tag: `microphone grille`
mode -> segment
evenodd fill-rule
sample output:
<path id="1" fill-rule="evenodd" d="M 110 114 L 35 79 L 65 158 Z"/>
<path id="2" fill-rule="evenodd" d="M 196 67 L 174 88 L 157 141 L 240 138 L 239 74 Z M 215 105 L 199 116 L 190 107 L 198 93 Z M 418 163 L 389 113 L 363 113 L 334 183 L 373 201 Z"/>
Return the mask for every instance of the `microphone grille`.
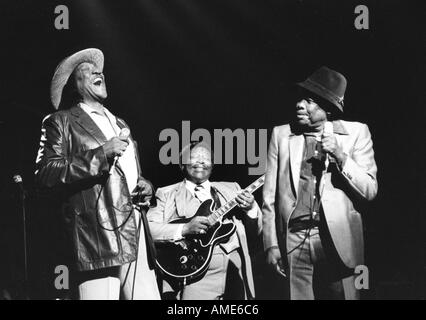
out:
<path id="1" fill-rule="evenodd" d="M 324 133 L 332 134 L 334 130 L 333 131 L 333 126 L 332 122 L 328 121 L 326 123 L 325 121 L 324 128 Z"/>
<path id="2" fill-rule="evenodd" d="M 128 128 L 125 128 L 121 129 L 120 133 L 120 137 L 128 138 L 130 135 L 130 130 Z"/>
<path id="3" fill-rule="evenodd" d="M 14 175 L 13 177 L 13 181 L 16 183 L 22 183 L 23 181 L 21 176 L 19 175 Z"/>

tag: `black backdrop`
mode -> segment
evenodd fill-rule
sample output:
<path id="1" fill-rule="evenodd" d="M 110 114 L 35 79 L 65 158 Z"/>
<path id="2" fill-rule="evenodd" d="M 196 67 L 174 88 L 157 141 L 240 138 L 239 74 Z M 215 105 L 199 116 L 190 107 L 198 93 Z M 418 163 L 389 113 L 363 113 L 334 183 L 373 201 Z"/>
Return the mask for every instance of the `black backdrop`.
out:
<path id="1" fill-rule="evenodd" d="M 20 1 L 1 1 L 0 10 L 2 47 L 0 54 L 2 64 L 0 128 L 4 142 L 1 154 L 1 190 L 4 207 L 0 232 L 5 252 L 9 252 L 10 263 L 2 263 L 4 286 L 12 287 L 22 278 L 19 203 L 11 179 L 12 174 L 20 173 L 29 192 L 28 213 L 30 222 L 31 276 L 43 280 L 36 265 L 42 260 L 37 235 L 41 214 L 32 201 L 32 180 L 42 117 L 53 111 L 49 97 L 50 80 L 57 63 L 69 54 L 88 47 L 98 47 L 106 54 L 105 71 L 109 98 L 106 106 L 127 121 L 140 145 L 144 175 L 158 187 L 172 183 L 181 178 L 177 167 L 160 165 L 158 154 L 163 143 L 158 140 L 160 131 L 168 127 L 180 130 L 182 120 L 191 120 L 191 129 L 264 128 L 270 133 L 273 126 L 288 122 L 294 105 L 291 99 L 291 84 L 304 78 L 319 66 L 326 65 L 343 73 L 349 79 L 345 102 L 346 119 L 367 122 L 372 132 L 378 167 L 379 194 L 365 214 L 367 259 L 372 281 L 372 289 L 364 294 L 368 298 L 424 298 L 425 278 L 424 209 L 420 206 L 424 201 L 423 138 L 424 104 L 424 28 L 422 21 L 425 11 L 420 1 L 375 1 L 221 0 L 49 1 Z M 260 244 L 257 238 L 253 244 L 259 298 L 280 298 L 279 285 L 272 285 L 264 269 Z M 215 167 L 214 180 L 235 180 L 244 186 L 252 180 L 245 165 L 224 165 Z M 356 30 L 354 26 L 354 8 L 360 4 L 367 4 L 370 14 L 370 30 Z M 70 30 L 54 29 L 54 8 L 60 4 L 68 5 L 70 15 Z M 42 296 L 41 289 L 31 293 L 36 297 Z"/>

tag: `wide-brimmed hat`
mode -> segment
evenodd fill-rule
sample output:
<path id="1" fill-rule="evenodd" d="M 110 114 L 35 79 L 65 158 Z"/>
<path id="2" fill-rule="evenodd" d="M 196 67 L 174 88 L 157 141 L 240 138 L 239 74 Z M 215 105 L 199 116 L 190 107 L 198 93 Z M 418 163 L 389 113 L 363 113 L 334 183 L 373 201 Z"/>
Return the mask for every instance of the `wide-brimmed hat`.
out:
<path id="1" fill-rule="evenodd" d="M 104 56 L 101 50 L 94 48 L 88 48 L 73 54 L 73 55 L 67 57 L 60 62 L 57 67 L 53 76 L 51 83 L 51 100 L 54 107 L 58 109 L 61 101 L 63 89 L 67 82 L 70 76 L 76 67 L 80 64 L 84 62 L 90 62 L 97 66 L 102 72 L 104 65 Z"/>
<path id="2" fill-rule="evenodd" d="M 341 74 L 327 67 L 323 66 L 317 70 L 309 77 L 303 82 L 297 83 L 297 85 L 319 96 L 329 102 L 340 110 L 340 112 L 343 112 L 343 106 L 344 96 L 347 84 L 346 78 Z"/>

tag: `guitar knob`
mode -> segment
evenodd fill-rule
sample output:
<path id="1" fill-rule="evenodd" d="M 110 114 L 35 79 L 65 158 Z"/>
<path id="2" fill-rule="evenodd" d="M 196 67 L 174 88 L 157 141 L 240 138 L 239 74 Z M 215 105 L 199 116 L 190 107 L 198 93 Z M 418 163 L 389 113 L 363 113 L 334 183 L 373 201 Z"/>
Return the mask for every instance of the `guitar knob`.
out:
<path id="1" fill-rule="evenodd" d="M 191 268 L 194 272 L 197 268 L 195 265 L 192 265 Z"/>
<path id="2" fill-rule="evenodd" d="M 185 264 L 188 260 L 189 259 L 185 256 L 181 256 L 179 259 L 179 260 L 181 264 Z"/>
<path id="3" fill-rule="evenodd" d="M 193 255 L 191 253 L 189 256 L 188 254 L 188 259 L 191 260 L 193 259 Z"/>
<path id="4" fill-rule="evenodd" d="M 197 258 L 198 260 L 203 261 L 204 260 L 203 256 L 199 255 Z"/>

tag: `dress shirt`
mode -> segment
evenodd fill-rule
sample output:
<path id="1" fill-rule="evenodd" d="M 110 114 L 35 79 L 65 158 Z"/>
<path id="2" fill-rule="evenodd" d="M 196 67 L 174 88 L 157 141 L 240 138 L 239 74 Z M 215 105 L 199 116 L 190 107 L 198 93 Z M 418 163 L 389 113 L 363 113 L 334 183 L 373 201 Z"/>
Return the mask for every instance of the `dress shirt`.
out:
<path id="1" fill-rule="evenodd" d="M 103 107 L 103 113 L 83 103 L 79 103 L 80 107 L 88 114 L 102 132 L 107 140 L 110 140 L 111 138 L 119 136 L 121 130 L 117 124 L 117 119 L 107 108 Z M 138 178 L 138 171 L 136 159 L 135 148 L 132 140 L 128 139 L 129 144 L 124 153 L 120 156 L 118 160 L 119 164 L 125 175 L 129 191 L 132 192 L 135 188 L 137 184 Z"/>

